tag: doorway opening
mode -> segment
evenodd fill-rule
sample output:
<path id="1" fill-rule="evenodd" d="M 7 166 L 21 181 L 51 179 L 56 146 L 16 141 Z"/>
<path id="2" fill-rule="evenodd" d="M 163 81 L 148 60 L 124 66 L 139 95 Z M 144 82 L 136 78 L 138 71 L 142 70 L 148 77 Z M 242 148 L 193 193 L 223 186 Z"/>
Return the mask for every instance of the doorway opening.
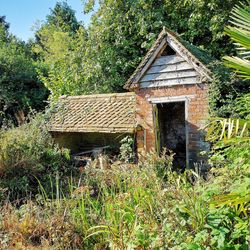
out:
<path id="1" fill-rule="evenodd" d="M 160 149 L 161 153 L 164 148 L 171 150 L 174 154 L 173 167 L 176 169 L 184 169 L 186 166 L 187 157 L 186 138 L 186 125 L 185 106 L 185 102 L 184 101 L 180 102 L 159 103 L 157 104 L 158 116 L 158 137 Z"/>

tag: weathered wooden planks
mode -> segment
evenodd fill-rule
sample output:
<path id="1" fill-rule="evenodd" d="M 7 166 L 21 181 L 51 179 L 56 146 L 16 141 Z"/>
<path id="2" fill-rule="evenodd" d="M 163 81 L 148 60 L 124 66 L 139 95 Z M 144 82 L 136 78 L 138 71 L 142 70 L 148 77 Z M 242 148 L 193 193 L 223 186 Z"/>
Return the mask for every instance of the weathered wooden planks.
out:
<path id="1" fill-rule="evenodd" d="M 199 74 L 190 63 L 189 63 L 183 58 L 177 54 L 174 55 L 162 56 L 156 59 L 151 66 L 145 73 L 143 77 L 141 78 L 140 83 L 140 87 L 142 88 L 159 87 L 176 85 L 189 84 L 195 84 L 199 82 Z"/>
<path id="2" fill-rule="evenodd" d="M 197 84 L 198 82 L 198 81 L 197 77 L 185 77 L 187 78 L 171 79 L 163 80 L 159 80 L 151 81 L 141 82 L 140 87 L 143 88 L 157 87 L 168 86 L 176 85 L 189 84 Z"/>
<path id="3" fill-rule="evenodd" d="M 189 70 L 194 68 L 189 64 L 186 62 L 179 62 L 181 63 L 173 64 L 156 65 L 152 64 L 152 65 L 146 73 L 147 74 L 159 73 L 163 73 L 175 71 L 184 70 Z"/>
<path id="4" fill-rule="evenodd" d="M 182 70 L 184 71 L 179 71 L 173 72 L 175 71 L 165 73 L 151 74 L 147 74 L 141 79 L 141 83 L 147 81 L 163 80 L 174 79 L 180 79 L 190 77 L 198 76 L 197 72 L 194 70 Z"/>
<path id="5" fill-rule="evenodd" d="M 185 62 L 185 60 L 181 57 L 177 55 L 170 55 L 168 56 L 162 56 L 156 59 L 154 63 L 152 64 L 155 66 L 159 65 L 174 64 L 182 62 Z"/>

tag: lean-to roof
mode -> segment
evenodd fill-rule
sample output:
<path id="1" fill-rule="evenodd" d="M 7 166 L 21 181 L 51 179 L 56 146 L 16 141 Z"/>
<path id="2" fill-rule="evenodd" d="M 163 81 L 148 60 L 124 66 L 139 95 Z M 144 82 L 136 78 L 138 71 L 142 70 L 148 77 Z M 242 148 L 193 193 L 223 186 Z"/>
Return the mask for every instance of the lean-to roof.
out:
<path id="1" fill-rule="evenodd" d="M 50 120 L 49 130 L 56 132 L 86 132 L 129 133 L 133 133 L 135 126 L 135 95 L 132 91 L 128 93 L 103 94 L 74 96 L 62 96 L 59 100 L 54 110 Z"/>

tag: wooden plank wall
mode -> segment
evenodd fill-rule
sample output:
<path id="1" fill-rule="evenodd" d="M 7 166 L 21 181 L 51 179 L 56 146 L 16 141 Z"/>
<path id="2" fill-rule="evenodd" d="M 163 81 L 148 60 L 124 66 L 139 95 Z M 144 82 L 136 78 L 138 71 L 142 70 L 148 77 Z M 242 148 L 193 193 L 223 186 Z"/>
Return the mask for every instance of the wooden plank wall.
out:
<path id="1" fill-rule="evenodd" d="M 194 68 L 179 55 L 175 54 L 176 55 L 161 56 L 157 58 L 141 79 L 140 82 L 140 87 L 143 88 L 157 87 L 177 85 L 190 84 L 194 84 L 198 83 L 198 77 L 199 75 Z"/>

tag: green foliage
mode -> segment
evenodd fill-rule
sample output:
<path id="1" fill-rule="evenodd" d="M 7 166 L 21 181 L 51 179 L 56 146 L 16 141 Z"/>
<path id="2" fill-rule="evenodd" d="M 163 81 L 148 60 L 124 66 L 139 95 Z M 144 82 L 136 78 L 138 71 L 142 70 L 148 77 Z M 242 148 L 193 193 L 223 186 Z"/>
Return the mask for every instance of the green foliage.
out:
<path id="1" fill-rule="evenodd" d="M 208 127 L 207 139 L 213 143 L 212 154 L 210 159 L 212 166 L 220 167 L 224 167 L 226 165 L 230 168 L 236 168 L 240 166 L 246 170 L 249 166 L 250 150 L 249 126 L 249 122 L 244 120 L 234 119 L 226 119 L 218 118 L 211 121 Z"/>
<path id="2" fill-rule="evenodd" d="M 249 92 L 249 88 L 248 83 L 244 80 L 240 79 L 236 77 L 235 73 L 226 68 L 222 63 L 218 61 L 214 61 L 208 65 L 209 69 L 213 72 L 213 79 L 209 86 L 209 102 L 210 112 L 211 116 L 216 117 L 227 117 L 246 118 L 242 115 L 243 113 L 240 114 L 238 110 L 238 98 Z"/>
<path id="3" fill-rule="evenodd" d="M 80 25 L 77 20 L 75 16 L 75 11 L 67 4 L 68 3 L 64 1 L 62 2 L 57 2 L 54 8 L 50 10 L 52 11 L 51 12 L 46 18 L 48 26 L 49 25 L 55 26 L 58 30 L 58 28 L 66 32 L 70 32 L 74 33 L 78 30 Z"/>
<path id="4" fill-rule="evenodd" d="M 242 78 L 250 79 L 250 63 L 248 59 L 249 58 L 250 48 L 250 1 L 247 1 L 247 4 L 242 4 L 237 6 L 233 8 L 231 15 L 231 23 L 235 26 L 229 26 L 225 28 L 225 31 L 230 37 L 237 45 L 239 47 L 240 57 L 235 56 L 231 57 L 228 56 L 224 57 L 225 61 L 225 64 L 229 67 L 233 68 L 239 76 L 244 77 Z"/>
<path id="5" fill-rule="evenodd" d="M 249 161 L 250 155 L 249 122 L 244 120 L 234 119 L 220 119 L 218 118 L 210 123 L 207 136 L 208 139 L 213 142 L 212 153 L 210 160 L 211 166 L 213 166 L 212 172 L 217 176 L 215 184 L 223 185 L 227 192 L 216 194 L 210 202 L 211 211 L 214 211 L 211 218 L 216 221 L 216 225 L 220 225 L 220 230 L 214 228 L 213 224 L 209 223 L 212 233 L 219 239 L 218 246 L 219 247 L 225 246 L 229 248 L 234 241 L 237 247 L 242 247 L 242 249 L 247 249 L 247 244 L 236 244 L 237 241 L 242 242 L 242 236 L 247 234 L 246 228 L 249 226 L 249 218 L 250 194 L 249 196 L 250 180 Z M 231 185 L 225 184 L 228 177 L 233 184 Z M 228 220 L 228 217 L 233 219 L 233 222 Z M 239 237 L 236 242 L 235 237 Z"/>
<path id="6" fill-rule="evenodd" d="M 0 16 L 0 25 L 4 27 L 6 31 L 7 30 L 9 29 L 9 25 L 6 21 L 5 18 L 6 20 L 6 16 Z"/>
<path id="7" fill-rule="evenodd" d="M 56 171 L 62 173 L 67 170 L 67 167 L 69 159 L 69 152 L 63 149 L 59 149 L 57 145 L 55 145 L 50 135 L 44 127 L 46 125 L 42 122 L 42 118 L 38 115 L 35 119 L 31 118 L 31 122 L 16 128 L 10 128 L 7 130 L 2 130 L 0 133 L 0 138 L 1 142 L 0 147 L 0 173 L 1 177 L 0 186 L 8 188 L 9 196 L 11 200 L 24 197 L 32 192 L 30 195 L 34 196 L 37 191 L 37 183 L 36 179 L 37 177 L 46 179 L 46 174 L 55 175 Z"/>
<path id="8" fill-rule="evenodd" d="M 131 45 L 130 50 L 139 48 L 135 44 L 143 44 L 142 47 L 149 47 L 151 43 L 159 33 L 164 25 L 180 34 L 186 40 L 197 46 L 201 46 L 208 51 L 214 56 L 218 58 L 218 55 L 224 55 L 228 49 L 230 51 L 232 48 L 229 43 L 226 49 L 223 45 L 228 41 L 223 32 L 224 26 L 228 19 L 232 7 L 240 1 L 227 1 L 222 4 L 222 2 L 215 0 L 208 3 L 205 1 L 200 1 L 194 2 L 189 0 L 184 2 L 163 0 L 163 1 L 119 1 L 110 0 L 100 1 L 84 1 L 85 7 L 85 11 L 92 10 L 94 3 L 99 2 L 99 9 L 92 19 L 91 26 L 102 33 L 97 35 L 104 41 L 116 41 L 115 46 L 119 46 L 123 44 L 127 46 Z M 105 30 L 101 31 L 101 27 L 105 27 Z M 131 34 L 133 38 L 128 39 Z M 140 51 L 137 51 L 138 55 L 140 55 Z M 138 43 L 139 39 L 143 42 Z"/>
<path id="9" fill-rule="evenodd" d="M 245 119 L 249 121 L 250 119 L 250 109 L 249 111 L 250 103 L 250 93 L 242 95 L 239 99 L 238 97 L 236 104 L 236 108 L 237 112 L 240 117 Z"/>
<path id="10" fill-rule="evenodd" d="M 37 55 L 39 61 L 42 67 L 38 68 L 39 79 L 44 83 L 51 93 L 51 98 L 56 99 L 62 95 L 77 95 L 92 92 L 95 87 L 89 78 L 89 70 L 93 67 L 93 63 L 89 64 L 89 58 L 86 54 L 86 32 L 83 26 L 77 22 L 74 12 L 65 2 L 61 3 L 57 3 L 48 16 L 46 22 L 36 29 L 36 41 L 33 43 L 32 48 L 33 52 Z"/>
<path id="11" fill-rule="evenodd" d="M 157 168 L 164 163 L 164 158 L 152 154 L 147 156 L 137 165 L 115 163 L 105 170 L 92 167 L 86 168 L 79 180 L 69 179 L 68 196 L 64 196 L 65 192 L 59 185 L 64 176 L 53 179 L 56 183 L 55 189 L 51 191 L 54 195 L 42 191 L 41 196 L 37 197 L 37 203 L 33 202 L 27 203 L 17 210 L 9 205 L 2 208 L 0 219 L 0 231 L 5 231 L 5 237 L 0 235 L 0 240 L 7 248 L 14 242 L 21 245 L 53 248 L 82 249 L 215 249 L 247 249 L 249 233 L 249 218 L 230 202 L 222 202 L 222 198 L 218 199 L 219 196 L 223 197 L 233 190 L 237 192 L 243 191 L 247 192 L 246 172 L 240 166 L 237 170 L 224 167 L 210 171 L 206 181 L 194 172 L 188 171 L 183 174 L 172 172 L 169 165 L 165 170 L 167 182 L 159 174 Z M 165 166 L 169 164 L 169 159 L 165 159 Z"/>
<path id="12" fill-rule="evenodd" d="M 121 143 L 120 150 L 120 155 L 119 155 L 121 160 L 127 163 L 132 162 L 134 162 L 135 158 L 134 141 L 132 137 L 130 136 L 126 136 L 119 142 Z"/>
<path id="13" fill-rule="evenodd" d="M 4 119 L 10 119 L 16 123 L 22 123 L 20 116 L 25 116 L 30 109 L 41 110 L 46 105 L 42 102 L 47 96 L 47 91 L 37 77 L 36 70 L 36 64 L 33 59 L 30 51 L 27 45 L 17 39 L 8 33 L 7 29 L 0 25 L 0 127 L 2 124 Z"/>
<path id="14" fill-rule="evenodd" d="M 225 65 L 235 70 L 236 74 L 248 80 L 241 80 L 220 65 L 212 65 L 212 70 L 214 73 L 214 79 L 210 88 L 210 102 L 211 114 L 215 116 L 226 117 L 237 117 L 245 119 L 248 119 L 249 107 L 248 95 L 249 91 L 249 73 L 247 68 L 249 52 L 249 23 L 250 19 L 249 10 L 249 4 L 237 6 L 233 8 L 231 19 L 230 21 L 233 26 L 229 26 L 225 28 L 225 31 L 236 44 L 239 52 L 239 57 L 231 56 L 224 57 L 225 61 Z"/>
<path id="15" fill-rule="evenodd" d="M 33 47 L 33 51 L 39 55 L 42 60 L 42 63 L 45 67 L 38 71 L 39 76 L 51 93 L 51 98 L 55 99 L 62 95 L 77 95 L 87 93 L 95 92 L 96 87 L 91 83 L 91 79 L 88 80 L 89 74 L 88 72 L 93 66 L 85 60 L 85 31 L 81 27 L 73 37 L 70 33 L 59 30 L 54 26 L 48 26 L 40 30 L 39 33 L 40 44 L 35 44 Z"/>
<path id="16" fill-rule="evenodd" d="M 247 249 L 249 237 L 249 194 L 250 182 L 249 161 L 250 155 L 248 123 L 237 119 L 216 119 L 208 131 L 208 139 L 213 142 L 210 159 L 211 169 L 204 180 L 197 172 L 189 170 L 178 174 L 171 169 L 173 156 L 149 154 L 142 156 L 138 165 L 116 162 L 105 169 L 86 167 L 78 179 L 68 178 L 68 174 L 72 169 L 69 165 L 69 152 L 58 148 L 47 131 L 43 119 L 31 119 L 31 122 L 17 128 L 0 131 L 0 198 L 3 202 L 8 197 L 12 200 L 30 197 L 33 201 L 26 202 L 20 207 L 14 207 L 6 202 L 0 209 L 0 248 L 7 249 L 13 247 L 21 248 L 90 249 Z M 157 36 L 163 25 L 175 30 L 186 40 L 205 49 L 212 55 L 218 58 L 223 54 L 233 52 L 231 45 L 225 49 L 224 45 L 227 41 L 223 33 L 223 24 L 227 21 L 232 5 L 239 1 L 188 1 L 122 1 L 106 0 L 100 2 L 100 8 L 94 15 L 87 31 L 77 23 L 73 12 L 65 3 L 57 4 L 48 17 L 46 22 L 37 33 L 37 41 L 32 47 L 39 59 L 38 71 L 39 77 L 52 93 L 52 99 L 64 94 L 76 94 L 112 91 L 120 91 L 123 84 Z M 215 69 L 215 77 L 211 85 L 211 111 L 225 115 L 232 114 L 236 117 L 245 118 L 249 115 L 248 94 L 240 96 L 246 82 L 237 80 L 233 74 L 215 62 L 210 65 L 211 69 Z M 26 51 L 27 47 L 9 37 L 7 29 L 1 28 L 0 39 L 5 56 L 12 51 L 22 51 L 20 60 L 13 60 L 29 77 L 34 67 L 27 63 L 30 54 Z M 134 157 L 131 147 L 133 142 L 132 138 L 125 138 L 121 150 L 121 157 L 128 162 Z M 95 1 L 86 1 L 85 12 L 94 8 Z M 17 65 L 13 64 L 17 69 L 12 76 L 21 74 Z M 6 43 L 12 48 L 7 51 Z"/>
<path id="17" fill-rule="evenodd" d="M 47 70 L 39 72 L 40 79 L 44 82 L 51 92 L 52 98 L 56 98 L 60 95 L 73 95 L 91 93 L 118 92 L 122 91 L 125 82 L 136 67 L 157 37 L 163 26 L 167 27 L 180 34 L 181 38 L 201 48 L 210 55 L 219 58 L 226 53 L 232 54 L 234 50 L 232 45 L 223 31 L 224 25 L 227 21 L 233 5 L 239 2 L 238 0 L 228 0 L 222 4 L 220 0 L 212 0 L 208 4 L 204 1 L 187 1 L 183 4 L 179 1 L 130 1 L 122 1 L 107 0 L 99 2 L 98 9 L 93 15 L 89 26 L 86 30 L 80 23 L 77 29 L 72 28 L 72 23 L 76 24 L 72 9 L 64 4 L 57 4 L 48 17 L 45 23 L 36 33 L 37 39 L 34 50 L 45 65 Z M 84 1 L 84 12 L 93 11 L 97 1 Z M 69 20 L 62 16 L 70 16 Z M 225 102 L 230 98 L 224 98 Z M 66 15 L 61 16 L 65 11 Z"/>
<path id="18" fill-rule="evenodd" d="M 212 142 L 216 142 L 219 143 L 222 141 L 225 143 L 229 143 L 231 146 L 234 142 L 234 139 L 239 139 L 243 141 L 244 141 L 248 138 L 250 125 L 248 121 L 237 119 L 227 118 L 229 119 L 217 118 L 212 118 L 210 123 L 208 126 L 207 135 L 207 139 Z"/>

